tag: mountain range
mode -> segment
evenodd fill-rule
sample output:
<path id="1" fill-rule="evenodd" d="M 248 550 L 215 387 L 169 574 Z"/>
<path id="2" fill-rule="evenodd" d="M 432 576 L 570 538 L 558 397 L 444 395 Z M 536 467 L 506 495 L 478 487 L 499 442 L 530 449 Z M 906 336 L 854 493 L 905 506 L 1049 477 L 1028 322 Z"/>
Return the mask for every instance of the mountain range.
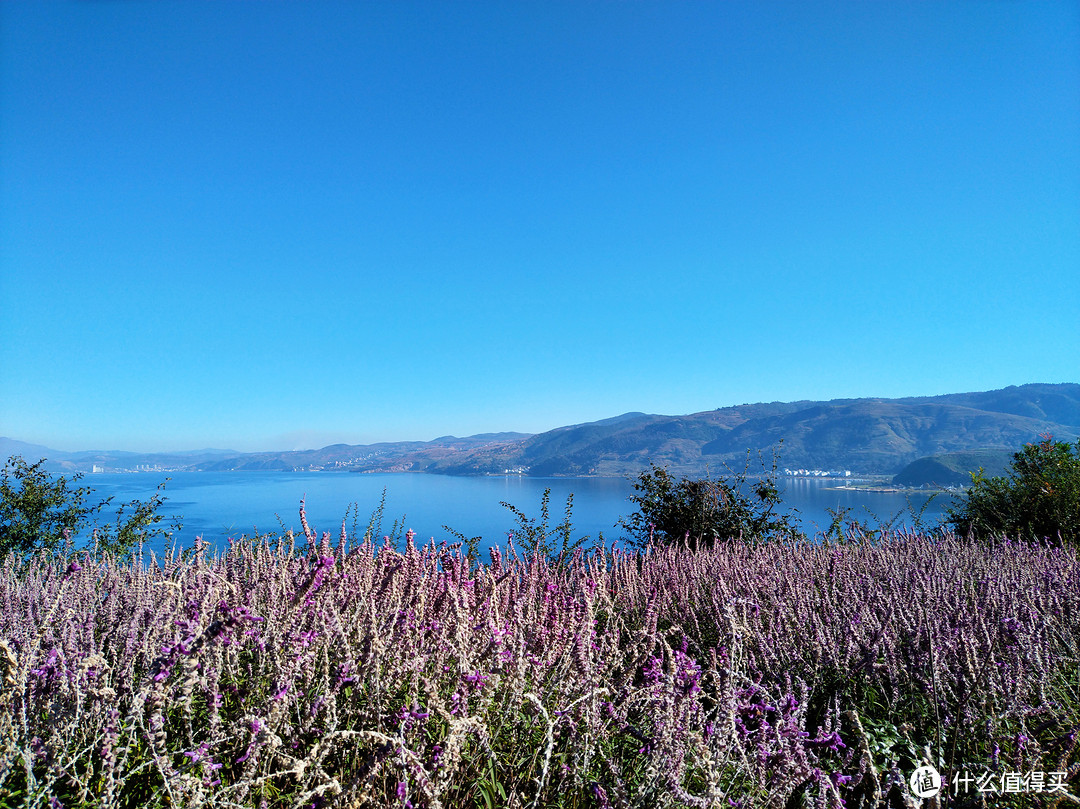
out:
<path id="1" fill-rule="evenodd" d="M 49 459 L 50 468 L 89 472 L 94 465 L 108 469 L 154 468 L 192 471 L 337 469 L 361 472 L 426 472 L 452 475 L 521 474 L 536 476 L 630 476 L 655 463 L 682 475 L 723 474 L 726 468 L 742 470 L 750 456 L 751 472 L 759 468 L 759 454 L 770 468 L 775 457 L 780 467 L 828 470 L 846 469 L 856 474 L 896 475 L 917 460 L 950 455 L 943 467 L 955 471 L 966 462 L 964 453 L 995 450 L 1013 452 L 1046 433 L 1070 442 L 1080 437 L 1080 383 L 1014 385 L 1000 390 L 895 399 L 869 398 L 747 404 L 676 416 L 634 412 L 598 421 L 561 427 L 539 434 L 509 432 L 365 445 L 334 444 L 317 450 L 246 453 L 212 449 L 182 453 L 59 452 L 9 439 L 0 439 L 0 454 Z"/>

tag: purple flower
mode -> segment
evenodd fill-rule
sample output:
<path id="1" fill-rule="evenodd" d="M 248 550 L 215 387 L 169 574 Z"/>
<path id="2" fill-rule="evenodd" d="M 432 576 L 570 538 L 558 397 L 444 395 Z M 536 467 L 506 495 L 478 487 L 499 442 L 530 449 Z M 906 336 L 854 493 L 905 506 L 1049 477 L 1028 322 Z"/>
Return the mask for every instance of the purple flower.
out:
<path id="1" fill-rule="evenodd" d="M 351 661 L 347 661 L 339 665 L 335 680 L 336 688 L 341 686 L 357 682 L 358 678 L 354 674 L 354 665 Z"/>
<path id="2" fill-rule="evenodd" d="M 827 749 L 832 752 L 837 752 L 841 749 L 846 749 L 846 745 L 843 742 L 838 732 L 834 731 L 812 740 L 806 740 L 805 745 L 812 747 L 819 747 Z"/>
<path id="3" fill-rule="evenodd" d="M 678 651 L 674 654 L 677 668 L 675 681 L 685 694 L 692 695 L 700 691 L 699 681 L 701 677 L 701 670 L 699 664 L 682 651 Z"/>
<path id="4" fill-rule="evenodd" d="M 206 757 L 210 747 L 209 743 L 205 742 L 197 746 L 199 747 L 192 751 L 184 751 L 183 755 L 190 759 L 193 765 Z M 217 769 L 222 765 L 215 765 L 211 761 L 211 769 Z"/>
<path id="5" fill-rule="evenodd" d="M 593 797 L 595 797 L 598 804 L 604 809 L 610 809 L 611 805 L 603 786 L 593 781 L 592 788 Z"/>
<path id="6" fill-rule="evenodd" d="M 35 677 L 45 681 L 46 686 L 60 678 L 60 668 L 57 664 L 59 655 L 58 650 L 54 647 L 50 651 L 42 665 L 36 668 L 31 669 L 30 672 Z"/>
<path id="7" fill-rule="evenodd" d="M 411 730 L 418 720 L 423 720 L 430 716 L 430 712 L 421 710 L 421 708 L 414 703 L 411 709 L 403 706 L 398 713 L 399 725 L 402 730 Z"/>
<path id="8" fill-rule="evenodd" d="M 462 675 L 462 679 L 477 691 L 481 690 L 487 681 L 488 677 L 479 671 Z"/>
<path id="9" fill-rule="evenodd" d="M 661 679 L 663 674 L 662 665 L 662 659 L 656 656 L 651 656 L 643 668 L 643 675 L 647 684 L 655 684 Z"/>

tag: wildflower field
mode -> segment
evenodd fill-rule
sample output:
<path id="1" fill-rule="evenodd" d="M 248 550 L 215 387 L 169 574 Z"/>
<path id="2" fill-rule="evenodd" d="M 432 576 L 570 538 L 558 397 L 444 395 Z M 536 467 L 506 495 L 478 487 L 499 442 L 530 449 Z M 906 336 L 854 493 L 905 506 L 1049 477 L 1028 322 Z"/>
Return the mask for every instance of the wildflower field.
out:
<path id="1" fill-rule="evenodd" d="M 1075 547 L 965 539 L 946 533 L 850 535 L 841 541 L 729 542 L 706 548 L 650 547 L 644 551 L 580 550 L 561 556 L 494 549 L 483 565 L 455 546 L 376 543 L 317 535 L 305 525 L 307 543 L 297 550 L 289 540 L 242 540 L 212 558 L 201 550 L 122 562 L 106 555 L 8 556 L 0 565 L 0 805 L 7 807 L 794 807 L 1071 806 L 1080 781 L 1080 561 Z M 1027 772 L 1024 791 L 943 793 L 933 803 L 913 797 L 907 776 L 922 763 L 934 764 L 946 782 L 962 771 L 985 778 Z"/>

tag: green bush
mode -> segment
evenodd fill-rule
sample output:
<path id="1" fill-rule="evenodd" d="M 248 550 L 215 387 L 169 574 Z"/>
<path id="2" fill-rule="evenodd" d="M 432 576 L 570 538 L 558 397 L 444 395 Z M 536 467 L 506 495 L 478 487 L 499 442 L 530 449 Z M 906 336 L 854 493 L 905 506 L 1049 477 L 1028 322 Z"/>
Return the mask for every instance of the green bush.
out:
<path id="1" fill-rule="evenodd" d="M 21 555 L 38 552 L 56 553 L 63 549 L 68 539 L 88 528 L 93 528 L 96 551 L 127 557 L 139 543 L 155 536 L 170 536 L 172 532 L 158 526 L 166 518 L 158 512 L 165 499 L 160 492 L 164 485 L 147 501 L 134 500 L 119 507 L 114 524 L 96 524 L 95 517 L 112 502 L 111 496 L 92 506 L 88 501 L 94 490 L 88 487 L 70 486 L 82 479 L 82 473 L 76 473 L 70 481 L 63 476 L 52 476 L 45 469 L 46 458 L 29 465 L 21 456 L 10 456 L 0 472 L 0 557 L 13 553 Z M 179 517 L 169 522 L 169 528 L 180 529 Z"/>
<path id="2" fill-rule="evenodd" d="M 752 479 L 749 473 L 749 457 L 745 470 L 727 478 L 677 479 L 664 468 L 652 465 L 649 471 L 641 472 L 634 486 L 639 494 L 629 497 L 639 508 L 630 518 L 620 520 L 619 525 L 628 532 L 633 543 L 643 548 L 651 541 L 666 544 L 686 541 L 691 547 L 710 546 L 716 543 L 741 538 L 746 540 L 791 539 L 802 537 L 793 514 L 781 514 L 776 511 L 782 500 L 776 481 L 776 465 Z"/>
<path id="3" fill-rule="evenodd" d="M 1013 456 L 1010 473 L 1006 476 L 986 478 L 982 470 L 972 474 L 972 486 L 958 502 L 949 508 L 946 523 L 961 535 L 972 534 L 979 537 L 1004 536 L 1021 539 L 1058 539 L 1073 543 L 1080 541 L 1080 440 L 1073 446 L 1065 442 L 1054 442 L 1050 436 L 1045 436 L 1041 441 L 1027 445 Z"/>

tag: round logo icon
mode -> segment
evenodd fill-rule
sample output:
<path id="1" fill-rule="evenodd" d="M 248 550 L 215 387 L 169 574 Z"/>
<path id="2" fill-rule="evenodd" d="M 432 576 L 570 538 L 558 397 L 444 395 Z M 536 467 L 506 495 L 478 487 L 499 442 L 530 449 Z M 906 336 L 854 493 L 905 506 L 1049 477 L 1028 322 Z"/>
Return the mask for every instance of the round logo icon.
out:
<path id="1" fill-rule="evenodd" d="M 933 797 L 939 794 L 941 786 L 941 775 L 933 766 L 925 765 L 915 770 L 910 777 L 909 783 L 912 793 L 919 798 L 926 798 Z"/>

